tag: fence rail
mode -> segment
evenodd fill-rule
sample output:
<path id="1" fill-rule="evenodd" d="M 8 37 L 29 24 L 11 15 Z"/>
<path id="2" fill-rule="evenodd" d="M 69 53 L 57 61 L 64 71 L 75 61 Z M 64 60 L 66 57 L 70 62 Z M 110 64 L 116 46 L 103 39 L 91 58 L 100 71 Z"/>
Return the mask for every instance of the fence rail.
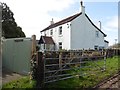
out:
<path id="1" fill-rule="evenodd" d="M 66 51 L 50 51 L 38 52 L 37 67 L 37 71 L 36 75 L 37 79 L 37 84 L 41 86 L 40 87 L 44 86 L 45 83 L 48 83 L 53 82 L 70 78 L 74 78 L 73 77 L 85 75 L 84 70 L 82 69 L 88 68 L 92 68 L 92 67 L 99 70 L 100 71 L 104 71 L 106 68 L 106 58 L 111 57 L 115 55 L 118 55 L 118 52 L 120 52 L 120 50 L 106 49 L 108 50 L 99 51 L 89 50 L 91 51 L 85 50 L 80 50 L 74 51 L 76 50 Z M 79 70 L 79 72 L 74 73 L 70 73 L 71 71 L 72 70 Z M 94 65 L 86 65 L 91 62 L 94 62 Z M 102 65 L 98 65 L 97 62 L 100 61 L 102 62 Z M 88 71 L 91 73 L 94 73 L 92 72 Z"/>

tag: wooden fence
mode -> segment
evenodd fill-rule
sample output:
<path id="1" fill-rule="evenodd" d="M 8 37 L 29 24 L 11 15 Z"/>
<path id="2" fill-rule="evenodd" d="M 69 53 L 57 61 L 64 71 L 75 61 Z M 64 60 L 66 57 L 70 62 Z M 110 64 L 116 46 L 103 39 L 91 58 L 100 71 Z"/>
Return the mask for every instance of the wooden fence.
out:
<path id="1" fill-rule="evenodd" d="M 50 51 L 38 52 L 37 67 L 36 78 L 37 82 L 37 86 L 43 87 L 41 86 L 43 86 L 47 83 L 53 82 L 66 79 L 84 75 L 85 74 L 81 71 L 80 71 L 76 73 L 67 73 L 74 69 L 79 70 L 83 68 L 89 68 L 94 67 L 89 65 L 85 65 L 86 63 L 91 62 L 96 62 L 94 63 L 98 68 L 99 70 L 104 71 L 106 67 L 106 52 L 104 51 L 95 51 L 91 50 L 87 51 L 88 50 L 81 51 L 83 50 L 80 50 L 76 51 Z M 97 60 L 98 62 L 99 60 L 103 61 L 103 63 L 100 67 L 97 63 Z"/>

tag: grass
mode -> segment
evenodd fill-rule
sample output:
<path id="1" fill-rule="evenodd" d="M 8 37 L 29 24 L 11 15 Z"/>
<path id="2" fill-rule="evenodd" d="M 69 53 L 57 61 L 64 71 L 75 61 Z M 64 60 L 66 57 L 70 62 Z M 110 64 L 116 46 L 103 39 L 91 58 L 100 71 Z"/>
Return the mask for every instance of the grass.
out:
<path id="1" fill-rule="evenodd" d="M 12 81 L 11 82 L 4 85 L 2 87 L 3 90 L 7 88 L 14 88 L 12 89 L 17 88 L 31 88 L 35 87 L 35 81 L 34 80 L 30 80 L 28 76 L 25 76 L 20 79 Z"/>
<path id="2" fill-rule="evenodd" d="M 91 88 L 97 84 L 102 80 L 114 74 L 118 71 L 118 57 L 116 56 L 112 58 L 108 58 L 106 61 L 106 69 L 105 71 L 101 71 L 100 68 L 99 70 L 97 66 L 95 66 L 96 64 L 92 62 L 87 63 L 86 65 L 91 65 L 94 67 L 92 68 L 85 68 L 81 70 L 84 71 L 83 73 L 89 74 L 87 75 L 82 76 L 69 79 L 60 81 L 47 84 L 45 87 L 50 89 L 53 88 L 77 88 L 75 89 L 80 88 Z M 102 61 L 98 61 L 97 64 L 101 66 L 102 65 L 104 64 L 103 59 Z M 74 71 L 70 71 L 70 73 L 77 72 L 81 71 L 77 69 L 72 70 Z M 93 73 L 91 74 L 87 73 L 85 73 L 89 71 Z"/>
<path id="3" fill-rule="evenodd" d="M 72 88 L 76 89 L 83 88 L 91 88 L 101 81 L 102 80 L 114 74 L 118 71 L 118 56 L 116 56 L 112 58 L 108 58 L 106 61 L 106 69 L 105 71 L 101 71 L 96 65 L 95 63 L 91 62 L 84 64 L 88 66 L 91 65 L 94 67 L 92 68 L 87 68 L 81 69 L 82 72 L 87 74 L 89 75 L 79 76 L 78 76 L 74 78 L 63 80 L 51 83 L 45 85 L 45 88 L 51 89 L 54 88 Z M 29 80 L 29 77 L 24 77 L 18 80 L 14 81 L 13 81 L 4 85 L 3 84 L 3 89 L 8 88 L 34 88 L 35 84 L 35 81 L 31 80 Z M 79 73 L 80 71 L 80 69 L 78 69 L 74 68 L 74 69 L 66 73 Z M 102 61 L 98 61 L 97 64 L 101 66 L 104 65 L 103 59 Z M 85 72 L 87 72 L 90 71 L 93 73 L 91 74 Z"/>

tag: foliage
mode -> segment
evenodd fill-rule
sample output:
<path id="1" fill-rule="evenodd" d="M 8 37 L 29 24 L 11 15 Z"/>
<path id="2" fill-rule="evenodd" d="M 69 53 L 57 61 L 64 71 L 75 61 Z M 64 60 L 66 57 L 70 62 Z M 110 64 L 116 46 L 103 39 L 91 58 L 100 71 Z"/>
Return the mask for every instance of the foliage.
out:
<path id="1" fill-rule="evenodd" d="M 118 44 L 115 44 L 109 47 L 112 48 L 120 48 L 120 43 L 116 43 Z"/>
<path id="2" fill-rule="evenodd" d="M 6 3 L 1 3 L 2 9 L 2 31 L 3 29 L 2 36 L 4 36 L 6 38 L 14 38 L 25 37 L 25 36 L 24 32 L 23 32 L 21 27 L 17 25 L 17 23 L 15 21 L 14 16 L 13 18 L 14 14 L 13 13 L 7 5 Z"/>
<path id="3" fill-rule="evenodd" d="M 12 89 L 17 88 L 34 88 L 36 83 L 34 80 L 29 80 L 31 79 L 27 76 L 28 77 L 24 77 L 18 80 L 13 81 L 4 85 L 3 86 L 2 88 L 3 90 L 7 88 L 14 88 Z"/>

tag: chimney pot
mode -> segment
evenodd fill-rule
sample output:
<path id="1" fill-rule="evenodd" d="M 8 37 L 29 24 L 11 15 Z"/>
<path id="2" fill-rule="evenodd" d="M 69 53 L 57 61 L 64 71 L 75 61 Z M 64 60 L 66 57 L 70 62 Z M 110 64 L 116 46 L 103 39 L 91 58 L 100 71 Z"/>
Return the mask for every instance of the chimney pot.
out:
<path id="1" fill-rule="evenodd" d="M 51 22 L 50 20 L 50 24 L 54 24 L 53 17 Z"/>
<path id="2" fill-rule="evenodd" d="M 81 0 L 80 5 L 81 3 L 81 11 L 84 15 L 85 11 L 85 6 L 83 6 L 83 1 Z"/>

